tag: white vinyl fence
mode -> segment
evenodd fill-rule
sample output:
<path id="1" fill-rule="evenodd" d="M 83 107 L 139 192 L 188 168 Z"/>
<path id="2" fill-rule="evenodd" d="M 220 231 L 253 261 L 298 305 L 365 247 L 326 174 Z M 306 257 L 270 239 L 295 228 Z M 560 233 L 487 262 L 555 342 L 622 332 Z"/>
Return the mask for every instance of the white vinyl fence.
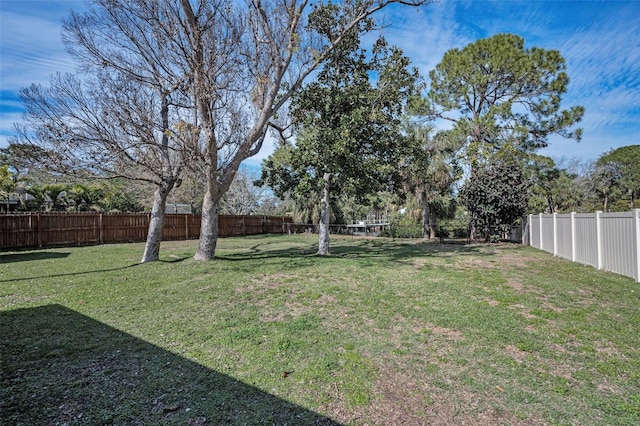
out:
<path id="1" fill-rule="evenodd" d="M 548 252 L 556 256 L 595 267 L 604 270 L 631 277 L 640 283 L 640 208 L 628 212 L 612 213 L 601 213 L 540 214 L 529 216 L 529 245 Z"/>

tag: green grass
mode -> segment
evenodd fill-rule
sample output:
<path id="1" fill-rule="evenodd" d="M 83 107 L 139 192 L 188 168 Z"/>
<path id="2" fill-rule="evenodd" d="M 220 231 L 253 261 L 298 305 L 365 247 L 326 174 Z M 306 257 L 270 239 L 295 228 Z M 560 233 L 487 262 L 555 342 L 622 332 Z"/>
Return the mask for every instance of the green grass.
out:
<path id="1" fill-rule="evenodd" d="M 429 244 L 404 240 L 333 238 L 331 257 L 315 257 L 314 236 L 264 236 L 221 239 L 215 262 L 194 262 L 195 241 L 163 243 L 160 262 L 138 265 L 142 244 L 114 245 L 0 253 L 0 424 L 336 424 L 640 424 L 640 285 L 627 278 L 564 261 L 528 247 L 507 244 L 474 246 Z"/>

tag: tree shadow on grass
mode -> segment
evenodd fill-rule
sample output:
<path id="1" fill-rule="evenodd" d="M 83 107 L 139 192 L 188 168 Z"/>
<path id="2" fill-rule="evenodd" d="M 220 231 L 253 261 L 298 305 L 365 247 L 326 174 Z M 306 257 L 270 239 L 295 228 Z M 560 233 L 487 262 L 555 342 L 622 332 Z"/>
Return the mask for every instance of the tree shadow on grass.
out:
<path id="1" fill-rule="evenodd" d="M 440 243 L 382 239 L 357 239 L 351 240 L 347 236 L 331 244 L 329 256 L 317 256 L 317 245 L 312 243 L 307 246 L 282 249 L 271 249 L 268 244 L 259 244 L 252 246 L 249 250 L 217 256 L 218 259 L 229 261 L 242 261 L 260 259 L 280 259 L 284 261 L 296 259 L 354 259 L 366 263 L 403 263 L 418 258 L 442 256 L 444 252 L 448 254 L 481 256 L 486 257 L 495 255 L 491 252 L 483 249 L 477 245 L 467 245 L 460 243 L 439 244 Z"/>
<path id="2" fill-rule="evenodd" d="M 61 277 L 82 275 L 87 274 L 92 274 L 102 272 L 109 272 L 123 270 L 135 267 L 141 265 L 138 263 L 130 264 L 119 267 L 114 268 L 94 269 L 83 271 L 56 274 L 52 274 L 41 276 L 37 276 L 25 277 L 17 278 L 5 279 L 0 280 L 0 283 L 10 282 L 27 281 L 35 280 L 43 278 L 54 278 Z"/>
<path id="3" fill-rule="evenodd" d="M 11 424 L 151 424 L 207 425 L 262 424 L 340 425 L 334 421 L 172 353 L 60 305 L 46 306 L 0 312 L 1 348 L 0 410 L 2 423 Z"/>
<path id="4" fill-rule="evenodd" d="M 4 254 L 0 253 L 0 264 L 9 263 L 28 261 L 38 260 L 57 259 L 69 257 L 70 253 L 66 252 L 40 251 L 35 252 L 33 251 L 28 252 L 21 252 L 8 254 Z"/>

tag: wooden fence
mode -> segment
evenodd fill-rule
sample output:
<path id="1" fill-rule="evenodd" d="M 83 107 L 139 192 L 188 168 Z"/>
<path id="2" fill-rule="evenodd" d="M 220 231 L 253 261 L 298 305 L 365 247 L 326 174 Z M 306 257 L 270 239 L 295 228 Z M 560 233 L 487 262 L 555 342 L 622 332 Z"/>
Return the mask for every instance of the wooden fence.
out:
<path id="1" fill-rule="evenodd" d="M 109 243 L 145 241 L 151 215 L 120 213 L 115 214 L 99 213 L 27 213 L 25 214 L 0 214 L 0 249 L 76 245 L 87 245 Z M 249 216 L 219 215 L 219 237 L 275 233 L 284 233 L 288 231 L 288 225 L 292 223 L 292 219 L 288 217 L 272 216 Z M 164 219 L 163 240 L 180 240 L 195 239 L 199 237 L 201 217 L 197 215 L 175 214 L 167 214 Z"/>

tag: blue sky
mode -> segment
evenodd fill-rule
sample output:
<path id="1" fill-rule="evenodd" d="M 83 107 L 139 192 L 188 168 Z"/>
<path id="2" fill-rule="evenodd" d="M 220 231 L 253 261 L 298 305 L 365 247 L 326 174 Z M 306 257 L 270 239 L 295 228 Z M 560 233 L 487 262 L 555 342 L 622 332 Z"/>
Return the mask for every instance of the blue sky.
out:
<path id="1" fill-rule="evenodd" d="M 380 16 L 388 26 L 385 33 L 387 40 L 403 49 L 424 76 L 439 63 L 445 52 L 452 48 L 461 48 L 475 40 L 506 32 L 518 34 L 524 38 L 527 46 L 559 50 L 566 60 L 571 81 L 562 106 L 583 105 L 587 110 L 580 126 L 584 129 L 582 142 L 578 143 L 555 137 L 550 139 L 550 147 L 540 152 L 555 158 L 593 160 L 610 149 L 640 143 L 640 1 L 544 1 L 540 0 L 452 1 L 443 0 L 425 8 L 415 9 L 394 7 L 387 10 Z M 77 0 L 0 0 L 0 148 L 7 145 L 13 123 L 20 120 L 21 106 L 17 99 L 18 90 L 33 83 L 48 84 L 50 74 L 74 70 L 74 64 L 66 53 L 60 39 L 61 19 L 72 9 L 81 9 L 84 2 Z M 267 142 L 260 154 L 246 163 L 256 165 L 272 151 L 273 145 Z"/>

